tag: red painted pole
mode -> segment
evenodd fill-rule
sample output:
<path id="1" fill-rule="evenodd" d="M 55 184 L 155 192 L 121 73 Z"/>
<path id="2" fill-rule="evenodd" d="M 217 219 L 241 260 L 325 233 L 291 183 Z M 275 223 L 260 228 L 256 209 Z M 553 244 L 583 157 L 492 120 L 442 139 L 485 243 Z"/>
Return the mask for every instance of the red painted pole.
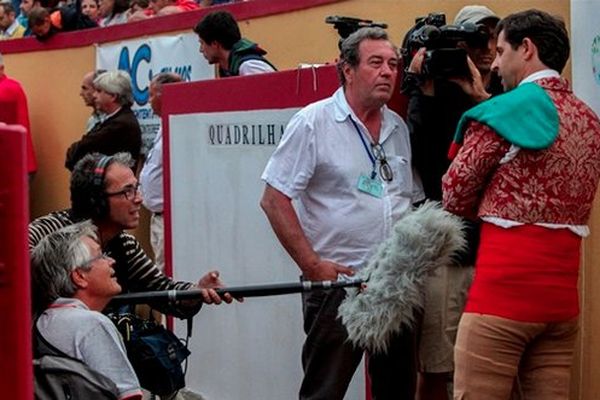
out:
<path id="1" fill-rule="evenodd" d="M 0 327 L 0 399 L 31 400 L 33 396 L 31 334 L 30 279 L 29 255 L 27 244 L 27 226 L 29 217 L 28 198 L 28 179 L 26 165 L 26 131 L 22 126 L 0 124 L 0 315 L 2 319 L 2 327 Z"/>

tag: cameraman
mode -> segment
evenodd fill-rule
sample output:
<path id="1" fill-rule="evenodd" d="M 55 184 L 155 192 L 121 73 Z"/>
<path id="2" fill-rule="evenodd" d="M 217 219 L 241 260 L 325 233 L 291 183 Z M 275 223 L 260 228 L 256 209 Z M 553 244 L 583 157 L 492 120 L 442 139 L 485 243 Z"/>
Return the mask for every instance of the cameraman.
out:
<path id="1" fill-rule="evenodd" d="M 500 18 L 486 6 L 467 6 L 460 10 L 453 23 L 457 27 L 476 26 L 483 35 L 483 39 L 458 41 L 455 47 L 465 49 L 472 77 L 432 77 L 421 74 L 426 48 L 421 48 L 416 52 L 407 70 L 408 82 L 404 87 L 409 96 L 407 122 L 410 129 L 413 163 L 422 180 L 425 193 L 428 199 L 441 201 L 441 179 L 449 166 L 448 151 L 459 119 L 463 112 L 494 94 L 499 94 L 502 90 L 498 77 L 490 70 L 496 51 L 496 39 L 494 30 Z M 447 384 L 451 381 L 454 368 L 453 351 L 458 323 L 465 303 L 467 290 L 470 284 L 478 241 L 478 227 L 470 222 L 467 226 L 468 249 L 457 257 L 455 264 L 437 270 L 428 282 L 418 352 L 420 370 L 416 399 L 448 400 Z"/>

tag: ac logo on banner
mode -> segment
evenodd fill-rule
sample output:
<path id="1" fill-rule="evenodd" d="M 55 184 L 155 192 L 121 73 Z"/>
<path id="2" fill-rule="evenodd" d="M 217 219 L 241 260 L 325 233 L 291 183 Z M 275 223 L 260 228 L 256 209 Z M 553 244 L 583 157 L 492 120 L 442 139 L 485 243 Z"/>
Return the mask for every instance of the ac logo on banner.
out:
<path id="1" fill-rule="evenodd" d="M 130 64 L 129 47 L 127 46 L 123 47 L 119 56 L 118 69 L 126 72 L 130 75 L 131 79 L 133 96 L 136 103 L 141 106 L 145 105 L 148 101 L 149 97 L 149 89 L 147 84 L 140 88 L 138 76 L 139 65 L 144 61 L 149 65 L 151 64 L 152 50 L 148 44 L 142 44 L 136 51 Z M 147 82 L 150 82 L 152 78 L 152 69 L 149 67 L 148 72 Z"/>

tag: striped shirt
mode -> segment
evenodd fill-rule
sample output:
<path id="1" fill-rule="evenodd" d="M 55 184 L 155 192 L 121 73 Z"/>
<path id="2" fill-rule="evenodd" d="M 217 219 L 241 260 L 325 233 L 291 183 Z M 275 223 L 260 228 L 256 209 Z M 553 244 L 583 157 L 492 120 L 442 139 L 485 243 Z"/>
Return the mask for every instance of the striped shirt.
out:
<path id="1" fill-rule="evenodd" d="M 155 265 L 151 258 L 145 253 L 138 240 L 133 236 L 124 232 L 121 232 L 105 244 L 103 250 L 116 261 L 115 268 L 118 281 L 122 288 L 123 293 L 132 292 L 164 290 L 184 290 L 194 287 L 194 284 L 189 282 L 175 281 L 163 274 Z M 76 223 L 71 214 L 70 210 L 63 210 L 40 217 L 29 224 L 28 241 L 30 252 L 45 236 L 62 228 Z M 183 306 L 179 304 L 152 304 L 153 307 L 162 312 L 180 318 L 187 318 L 196 314 L 202 305 L 200 301 L 197 305 L 190 307 L 189 305 Z"/>

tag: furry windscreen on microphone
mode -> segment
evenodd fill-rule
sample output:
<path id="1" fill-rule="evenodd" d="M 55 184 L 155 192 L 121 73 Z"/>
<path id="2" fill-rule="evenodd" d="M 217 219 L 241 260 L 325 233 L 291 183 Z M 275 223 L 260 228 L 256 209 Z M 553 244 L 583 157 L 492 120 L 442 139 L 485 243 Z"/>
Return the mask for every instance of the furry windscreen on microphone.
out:
<path id="1" fill-rule="evenodd" d="M 441 208 L 439 202 L 427 202 L 416 210 L 408 212 L 394 225 L 391 236 L 381 244 L 367 266 L 357 273 L 356 277 L 368 280 L 366 289 L 360 291 L 356 289 L 346 289 L 347 295 L 339 307 L 338 314 L 346 328 L 350 339 L 355 346 L 366 349 L 374 353 L 386 352 L 391 336 L 406 327 L 414 326 L 416 315 L 423 307 L 424 299 L 424 286 L 428 276 L 438 267 L 451 263 L 453 254 L 466 246 L 461 218 L 451 214 Z"/>

